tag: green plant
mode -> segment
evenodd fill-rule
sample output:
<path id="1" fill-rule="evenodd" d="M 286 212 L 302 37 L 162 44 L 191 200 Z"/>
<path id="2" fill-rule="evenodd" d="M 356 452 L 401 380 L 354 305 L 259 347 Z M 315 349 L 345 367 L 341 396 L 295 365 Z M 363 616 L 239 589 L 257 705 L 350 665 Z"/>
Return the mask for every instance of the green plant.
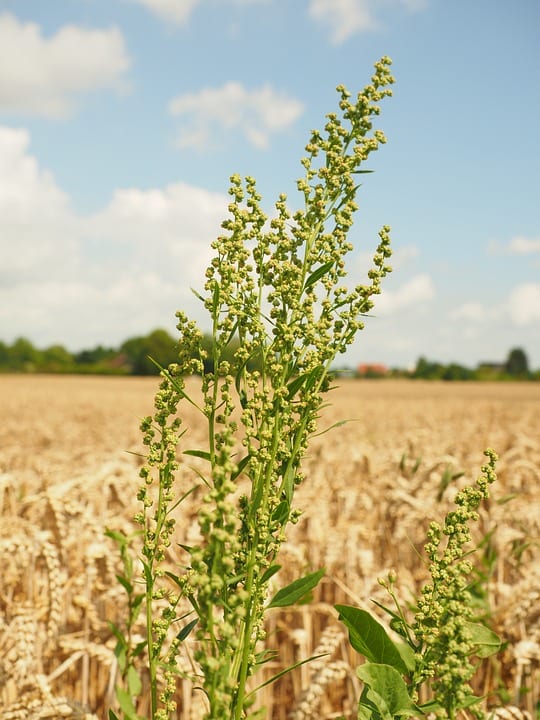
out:
<path id="1" fill-rule="evenodd" d="M 347 238 L 356 208 L 357 175 L 368 172 L 360 166 L 385 138 L 381 130 L 373 130 L 372 118 L 379 113 L 378 101 L 391 93 L 390 59 L 384 57 L 377 64 L 371 81 L 352 103 L 345 87 L 338 87 L 340 113 L 329 113 L 323 133 L 313 130 L 302 164 L 306 175 L 297 182 L 304 206 L 291 214 L 285 194 L 279 197 L 271 221 L 262 211 L 254 179 L 231 177 L 229 217 L 222 225 L 226 233 L 213 243 L 215 255 L 207 271 L 204 294 L 195 293 L 209 313 L 213 338 L 209 346 L 198 327 L 182 313 L 177 313 L 180 338 L 177 362 L 161 370 L 162 382 L 155 398 L 155 414 L 141 423 L 148 455 L 141 473 L 144 483 L 137 496 L 143 506 L 136 519 L 143 531 L 142 564 L 143 602 L 129 606 L 144 608 L 151 719 L 162 720 L 175 716 L 175 692 L 180 646 L 190 633 L 196 633 L 198 673 L 193 678 L 206 694 L 209 720 L 247 718 L 257 689 L 248 689 L 248 681 L 270 657 L 259 645 L 265 636 L 265 612 L 297 602 L 313 589 L 325 571 L 317 569 L 268 598 L 270 581 L 281 568 L 277 561 L 287 525 L 296 522 L 301 512 L 293 506 L 295 487 L 302 482 L 301 460 L 316 429 L 324 394 L 330 389 L 329 369 L 336 356 L 347 349 L 363 325 L 360 318 L 373 308 L 373 296 L 379 293 L 381 280 L 389 271 L 389 227 L 383 227 L 367 283 L 350 290 L 342 285 L 346 255 L 353 249 Z M 178 447 L 183 434 L 178 408 L 185 401 L 198 409 L 208 425 L 208 447 L 179 450 L 206 463 L 193 486 L 177 489 Z M 167 548 L 174 542 L 178 506 L 197 486 L 204 493 L 198 515 L 200 543 L 184 547 L 186 567 L 170 567 Z M 142 686 L 134 669 L 141 648 L 129 649 L 129 640 L 117 634 L 124 675 L 132 685 L 118 697 L 125 719 L 137 719 L 136 694 Z M 185 375 L 200 374 L 202 399 L 188 395 Z M 129 573 L 118 579 L 129 593 L 136 590 Z"/>
<path id="2" fill-rule="evenodd" d="M 353 607 L 338 605 L 337 609 L 348 630 L 352 646 L 366 658 L 367 662 L 356 671 L 365 685 L 359 702 L 358 717 L 362 720 L 388 720 L 395 717 L 432 713 L 453 719 L 459 711 L 476 705 L 480 699 L 475 696 L 469 682 L 475 672 L 472 657 L 485 658 L 500 648 L 500 639 L 475 617 L 476 600 L 471 590 L 471 578 L 476 582 L 467 547 L 471 541 L 470 523 L 478 520 L 478 508 L 482 500 L 489 497 L 489 485 L 496 479 L 495 470 L 496 454 L 489 448 L 486 452 L 488 460 L 474 486 L 468 486 L 458 492 L 454 500 L 456 508 L 447 514 L 443 524 L 432 522 L 427 533 L 428 541 L 424 547 L 429 563 L 430 580 L 422 589 L 413 618 L 409 619 L 395 592 L 396 574 L 392 573 L 380 582 L 387 590 L 394 603 L 394 610 L 377 603 L 390 617 L 390 626 L 402 639 L 398 641 L 393 640 L 382 625 L 369 612 Z M 430 694 L 429 700 L 420 701 L 420 696 Z"/>

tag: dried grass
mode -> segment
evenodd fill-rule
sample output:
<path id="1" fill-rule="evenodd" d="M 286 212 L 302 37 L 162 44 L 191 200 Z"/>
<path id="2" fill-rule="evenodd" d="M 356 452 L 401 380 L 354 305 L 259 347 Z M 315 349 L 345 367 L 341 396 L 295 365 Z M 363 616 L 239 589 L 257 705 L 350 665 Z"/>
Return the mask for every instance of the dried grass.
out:
<path id="1" fill-rule="evenodd" d="M 493 627 L 509 644 L 497 660 L 485 663 L 477 679 L 479 690 L 489 693 L 505 685 L 511 705 L 497 713 L 503 719 L 533 717 L 540 698 L 540 386 L 527 384 L 463 384 L 345 381 L 333 394 L 320 428 L 347 417 L 358 419 L 316 439 L 306 460 L 306 482 L 298 491 L 297 504 L 306 510 L 303 519 L 291 530 L 275 585 L 288 583 L 304 571 L 326 566 L 327 574 L 310 605 L 274 612 L 268 622 L 269 644 L 279 650 L 279 659 L 268 664 L 267 675 L 311 655 L 327 652 L 324 658 L 302 666 L 262 692 L 260 700 L 273 720 L 354 717 L 359 688 L 353 670 L 359 659 L 348 645 L 332 608 L 335 603 L 355 604 L 376 611 L 369 598 L 387 601 L 377 579 L 393 567 L 398 572 L 398 586 L 404 598 L 412 598 L 427 575 L 418 557 L 427 523 L 450 507 L 455 490 L 477 477 L 484 447 L 491 445 L 499 454 L 498 480 L 487 510 L 483 512 L 477 538 L 490 531 L 494 564 L 489 583 L 489 604 Z M 121 619 L 125 598 L 114 577 L 119 568 L 115 547 L 104 536 L 105 526 L 129 531 L 135 510 L 139 458 L 124 451 L 143 452 L 137 422 L 151 410 L 156 379 L 0 376 L 2 423 L 0 430 L 0 560 L 3 570 L 0 585 L 0 720 L 104 717 L 115 692 L 114 640 L 106 620 Z M 186 681 L 180 683 L 178 698 L 181 716 L 195 720 L 205 711 L 201 695 Z M 179 540 L 188 544 L 196 534 L 196 493 L 184 504 Z M 203 447 L 206 434 L 198 418 L 186 409 L 190 447 Z M 185 668 L 189 672 L 191 645 L 186 644 Z M 464 472 L 445 489 L 445 477 Z"/>

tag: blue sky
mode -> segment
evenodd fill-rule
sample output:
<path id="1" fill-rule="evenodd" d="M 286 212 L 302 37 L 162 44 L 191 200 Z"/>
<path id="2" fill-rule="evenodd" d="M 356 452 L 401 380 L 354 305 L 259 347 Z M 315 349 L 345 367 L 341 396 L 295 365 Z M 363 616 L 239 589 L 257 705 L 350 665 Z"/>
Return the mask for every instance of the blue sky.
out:
<path id="1" fill-rule="evenodd" d="M 367 163 L 376 173 L 367 176 L 359 197 L 360 210 L 350 236 L 355 248 L 349 259 L 350 284 L 364 274 L 381 225 L 392 225 L 394 273 L 388 277 L 373 314 L 345 361 L 410 366 L 420 356 L 472 365 L 484 360 L 504 360 L 511 347 L 524 347 L 532 367 L 540 367 L 540 88 L 540 4 L 535 0 L 455 0 L 53 0 L 0 0 L 0 339 L 9 342 L 23 334 L 41 348 L 58 342 L 73 350 L 121 341 L 161 326 L 173 332 L 175 311 L 182 308 L 205 328 L 205 319 L 189 287 L 201 287 L 213 240 L 226 213 L 228 178 L 233 172 L 256 177 L 268 214 L 279 192 L 288 192 L 291 207 L 297 207 L 295 181 L 303 173 L 299 163 L 310 129 L 323 126 L 325 113 L 336 109 L 335 85 L 343 83 L 354 93 L 369 82 L 373 63 L 385 54 L 393 59 L 394 96 L 384 102 L 379 123 L 389 140 Z"/>

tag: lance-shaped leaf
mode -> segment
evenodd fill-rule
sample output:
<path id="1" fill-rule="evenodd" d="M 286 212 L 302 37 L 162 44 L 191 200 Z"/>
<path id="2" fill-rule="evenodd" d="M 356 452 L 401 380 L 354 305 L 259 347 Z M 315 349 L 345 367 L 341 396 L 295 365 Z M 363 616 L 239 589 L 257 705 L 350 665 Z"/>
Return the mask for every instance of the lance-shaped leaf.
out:
<path id="1" fill-rule="evenodd" d="M 319 582 L 326 572 L 324 568 L 320 570 L 309 574 L 304 577 L 294 581 L 277 592 L 269 603 L 268 608 L 279 607 L 286 607 L 295 604 L 316 587 Z"/>

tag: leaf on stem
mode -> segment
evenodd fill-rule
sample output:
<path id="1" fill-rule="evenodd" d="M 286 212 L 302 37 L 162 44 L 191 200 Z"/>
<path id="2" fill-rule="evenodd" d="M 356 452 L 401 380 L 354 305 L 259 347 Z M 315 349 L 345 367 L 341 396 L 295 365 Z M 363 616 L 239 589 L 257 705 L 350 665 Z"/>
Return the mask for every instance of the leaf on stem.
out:
<path id="1" fill-rule="evenodd" d="M 364 708 L 359 707 L 358 718 L 371 717 L 373 705 L 382 720 L 393 720 L 397 717 L 418 715 L 419 708 L 414 704 L 409 696 L 407 686 L 400 674 L 394 667 L 385 664 L 371 663 L 366 663 L 357 668 L 356 674 L 365 684 L 368 689 L 362 696 L 360 702 L 361 706 L 365 697 L 369 702 L 364 704 Z M 365 714 L 364 709 L 370 712 Z"/>
<path id="2" fill-rule="evenodd" d="M 274 675 L 264 682 L 252 690 L 246 697 L 247 699 L 251 696 L 256 694 L 262 688 L 269 685 L 298 667 L 303 665 L 314 660 L 324 657 L 328 655 L 328 653 L 323 653 L 318 655 L 312 656 L 297 662 Z M 267 659 L 273 659 L 272 657 Z"/>
<path id="3" fill-rule="evenodd" d="M 281 565 L 279 565 L 275 564 L 270 566 L 261 577 L 261 583 L 265 583 L 274 575 L 281 569 Z"/>
<path id="4" fill-rule="evenodd" d="M 480 658 L 485 658 L 496 653 L 501 648 L 501 640 L 498 635 L 486 626 L 480 623 L 466 622 L 465 625 L 471 636 L 472 641 L 475 645 L 474 650 L 474 654 Z"/>
<path id="5" fill-rule="evenodd" d="M 276 593 L 268 605 L 267 608 L 283 607 L 287 607 L 295 604 L 316 587 L 319 582 L 325 573 L 325 568 L 323 568 L 294 581 Z"/>
<path id="6" fill-rule="evenodd" d="M 409 646 L 402 643 L 396 643 L 390 638 L 385 629 L 369 612 L 351 606 L 335 605 L 336 609 L 339 613 L 339 618 L 349 630 L 349 639 L 352 647 L 372 663 L 380 663 L 389 665 L 404 675 L 408 675 L 414 668 L 415 664 L 413 651 Z"/>
<path id="7" fill-rule="evenodd" d="M 186 639 L 197 624 L 199 620 L 196 618 L 188 623 L 176 636 L 179 641 L 182 642 Z"/>
<path id="8" fill-rule="evenodd" d="M 195 450 L 185 450 L 184 449 L 183 454 L 200 458 L 209 461 L 211 461 L 211 456 L 209 452 L 201 450 L 193 449 Z"/>
<path id="9" fill-rule="evenodd" d="M 117 699 L 121 709 L 124 714 L 125 720 L 140 720 L 139 716 L 138 716 L 131 697 L 129 692 L 120 687 L 116 687 L 116 693 Z"/>
<path id="10" fill-rule="evenodd" d="M 332 260 L 325 263 L 315 270 L 307 279 L 304 285 L 303 291 L 305 291 L 315 284 L 320 278 L 327 274 L 328 271 L 332 268 L 334 264 L 334 260 Z"/>

